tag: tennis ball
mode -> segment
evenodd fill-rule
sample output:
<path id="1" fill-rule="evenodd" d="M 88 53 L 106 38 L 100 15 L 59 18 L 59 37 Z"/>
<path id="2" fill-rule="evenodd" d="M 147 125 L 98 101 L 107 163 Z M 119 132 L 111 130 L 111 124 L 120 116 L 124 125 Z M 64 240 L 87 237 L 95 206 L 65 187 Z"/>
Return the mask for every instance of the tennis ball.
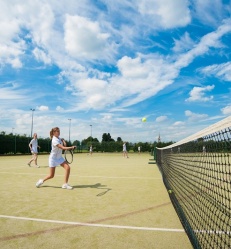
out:
<path id="1" fill-rule="evenodd" d="M 168 193 L 171 194 L 172 192 L 172 190 L 168 190 Z"/>
<path id="2" fill-rule="evenodd" d="M 147 120 L 144 116 L 142 119 L 142 122 L 146 122 Z"/>

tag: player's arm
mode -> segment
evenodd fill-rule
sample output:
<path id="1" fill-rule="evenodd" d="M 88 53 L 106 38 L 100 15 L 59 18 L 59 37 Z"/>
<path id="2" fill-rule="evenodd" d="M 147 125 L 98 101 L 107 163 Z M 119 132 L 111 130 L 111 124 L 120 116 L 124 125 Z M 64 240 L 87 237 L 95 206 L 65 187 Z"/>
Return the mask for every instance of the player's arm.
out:
<path id="1" fill-rule="evenodd" d="M 32 150 L 32 143 L 30 141 L 29 146 L 31 152 Z"/>
<path id="2" fill-rule="evenodd" d="M 57 147 L 63 150 L 73 150 L 77 147 L 75 146 L 73 146 L 67 147 L 61 144 L 57 144 Z"/>
<path id="3" fill-rule="evenodd" d="M 62 141 L 64 146 L 66 146 L 66 142 L 64 138 L 61 138 L 61 142 Z"/>

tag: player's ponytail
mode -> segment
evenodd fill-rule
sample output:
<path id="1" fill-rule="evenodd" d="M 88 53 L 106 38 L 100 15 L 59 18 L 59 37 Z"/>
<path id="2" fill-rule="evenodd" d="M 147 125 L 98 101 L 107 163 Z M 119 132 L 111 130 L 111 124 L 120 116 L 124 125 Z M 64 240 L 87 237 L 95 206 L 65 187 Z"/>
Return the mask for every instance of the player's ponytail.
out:
<path id="1" fill-rule="evenodd" d="M 59 130 L 59 128 L 57 127 L 55 127 L 51 129 L 50 134 L 50 138 L 52 139 L 55 131 Z"/>
<path id="2" fill-rule="evenodd" d="M 53 137 L 53 127 L 52 130 L 50 132 L 50 139 L 54 138 Z"/>

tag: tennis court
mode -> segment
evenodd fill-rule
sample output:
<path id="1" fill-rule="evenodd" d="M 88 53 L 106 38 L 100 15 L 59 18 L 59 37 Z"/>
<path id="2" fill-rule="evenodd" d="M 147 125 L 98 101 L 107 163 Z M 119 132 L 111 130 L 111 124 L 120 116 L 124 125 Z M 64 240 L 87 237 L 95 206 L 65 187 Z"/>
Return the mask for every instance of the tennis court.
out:
<path id="1" fill-rule="evenodd" d="M 1 200 L 0 213 L 0 249 L 13 248 L 67 248 L 104 248 L 108 249 L 121 248 L 131 248 L 136 249 L 141 248 L 170 249 L 191 249 L 192 247 L 188 238 L 171 203 L 167 192 L 162 181 L 160 172 L 155 164 L 149 164 L 150 154 L 136 154 L 130 153 L 128 160 L 118 153 L 96 153 L 91 156 L 84 153 L 74 155 L 74 161 L 71 165 L 71 174 L 69 182 L 75 189 L 67 190 L 61 188 L 64 177 L 64 171 L 60 166 L 56 170 L 56 174 L 54 178 L 46 182 L 38 189 L 34 184 L 48 173 L 48 155 L 39 155 L 38 162 L 41 168 L 27 167 L 30 156 L 10 156 L 0 157 L 0 196 Z"/>

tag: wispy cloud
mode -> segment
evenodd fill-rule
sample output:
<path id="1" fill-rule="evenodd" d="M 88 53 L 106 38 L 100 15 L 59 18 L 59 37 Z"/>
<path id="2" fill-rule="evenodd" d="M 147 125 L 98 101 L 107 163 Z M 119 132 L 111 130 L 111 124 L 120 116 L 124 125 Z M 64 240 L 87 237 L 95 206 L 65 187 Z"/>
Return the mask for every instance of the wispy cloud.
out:
<path id="1" fill-rule="evenodd" d="M 205 74 L 205 75 L 212 76 L 212 75 L 222 80 L 229 81 L 231 81 L 231 62 L 225 62 L 227 63 L 215 64 L 202 68 L 201 71 L 201 72 Z"/>
<path id="2" fill-rule="evenodd" d="M 36 108 L 37 110 L 42 111 L 48 111 L 49 109 L 49 107 L 47 106 L 40 106 Z"/>
<path id="3" fill-rule="evenodd" d="M 208 92 L 213 90 L 215 86 L 213 85 L 208 85 L 210 86 L 200 87 L 195 87 L 190 91 L 189 95 L 191 96 L 185 100 L 191 102 L 196 101 L 200 101 L 205 102 L 209 101 L 213 99 L 213 96 L 206 97 L 205 94 L 205 92 Z"/>
<path id="4" fill-rule="evenodd" d="M 156 122 L 158 123 L 166 121 L 168 118 L 167 116 L 160 116 L 156 118 Z"/>
<path id="5" fill-rule="evenodd" d="M 227 106 L 226 106 L 223 108 L 221 110 L 224 115 L 231 115 L 231 104 Z"/>
<path id="6" fill-rule="evenodd" d="M 198 121 L 206 119 L 208 116 L 209 115 L 205 114 L 193 113 L 192 111 L 188 110 L 185 111 L 185 116 L 189 118 L 188 119 L 189 121 L 198 122 Z"/>
<path id="7" fill-rule="evenodd" d="M 187 32 L 186 31 L 182 37 L 181 36 L 179 40 L 175 39 L 174 40 L 175 46 L 174 44 L 173 51 L 177 53 L 179 52 L 183 52 L 186 51 L 191 50 L 191 49 L 194 45 L 195 43 L 190 37 L 189 33 Z"/>

